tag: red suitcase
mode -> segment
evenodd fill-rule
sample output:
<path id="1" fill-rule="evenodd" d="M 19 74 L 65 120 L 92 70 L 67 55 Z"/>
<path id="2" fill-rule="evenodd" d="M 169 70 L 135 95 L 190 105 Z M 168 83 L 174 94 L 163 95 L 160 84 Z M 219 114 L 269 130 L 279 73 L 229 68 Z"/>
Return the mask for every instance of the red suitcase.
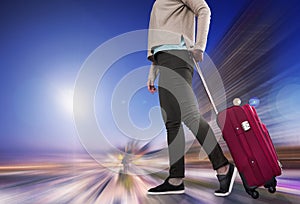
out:
<path id="1" fill-rule="evenodd" d="M 277 182 L 275 177 L 281 175 L 281 167 L 274 147 L 265 125 L 260 120 L 256 112 L 255 108 L 247 104 L 243 106 L 234 106 L 226 109 L 218 114 L 217 119 L 218 124 L 222 131 L 224 139 L 225 140 L 234 161 L 242 179 L 246 192 L 254 198 L 258 198 L 259 194 L 255 189 L 261 186 L 268 188 L 269 192 L 274 193 L 276 189 Z"/>
<path id="2" fill-rule="evenodd" d="M 277 182 L 275 177 L 281 175 L 281 165 L 278 159 L 277 155 L 266 126 L 261 122 L 256 112 L 255 108 L 249 105 L 239 106 L 233 106 L 219 113 L 206 83 L 203 75 L 198 64 L 194 61 L 197 70 L 199 74 L 217 117 L 217 121 L 219 126 L 222 131 L 223 137 L 229 149 L 233 159 L 242 179 L 246 192 L 254 198 L 258 198 L 259 194 L 256 190 L 257 187 L 263 186 L 268 189 L 270 193 L 275 193 Z"/>

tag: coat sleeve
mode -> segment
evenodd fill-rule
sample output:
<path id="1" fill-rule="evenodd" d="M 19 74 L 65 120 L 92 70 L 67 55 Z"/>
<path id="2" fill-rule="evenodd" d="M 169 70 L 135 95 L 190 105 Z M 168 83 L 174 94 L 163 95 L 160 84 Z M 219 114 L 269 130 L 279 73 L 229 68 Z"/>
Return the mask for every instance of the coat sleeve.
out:
<path id="1" fill-rule="evenodd" d="M 181 0 L 185 5 L 191 9 L 197 18 L 197 23 L 196 38 L 195 47 L 193 48 L 201 50 L 204 52 L 206 47 L 209 29 L 211 16 L 211 12 L 210 9 L 205 0 Z"/>

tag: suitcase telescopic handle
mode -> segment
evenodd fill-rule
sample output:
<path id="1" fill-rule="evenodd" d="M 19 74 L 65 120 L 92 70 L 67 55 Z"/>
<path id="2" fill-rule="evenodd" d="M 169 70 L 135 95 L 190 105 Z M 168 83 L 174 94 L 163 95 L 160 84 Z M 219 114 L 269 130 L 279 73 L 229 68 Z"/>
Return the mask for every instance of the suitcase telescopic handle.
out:
<path id="1" fill-rule="evenodd" d="M 205 89 L 211 103 L 216 114 L 217 115 L 218 115 L 218 111 L 213 98 L 207 84 L 202 71 L 201 71 L 198 61 L 197 63 L 195 59 L 193 58 L 195 57 L 192 57 L 198 73 L 200 77 Z"/>

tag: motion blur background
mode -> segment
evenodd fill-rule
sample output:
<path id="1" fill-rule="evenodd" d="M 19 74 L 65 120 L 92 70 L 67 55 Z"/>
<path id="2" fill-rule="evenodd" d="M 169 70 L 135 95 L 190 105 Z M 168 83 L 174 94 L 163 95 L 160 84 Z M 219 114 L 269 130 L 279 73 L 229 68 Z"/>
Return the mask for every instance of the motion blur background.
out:
<path id="1" fill-rule="evenodd" d="M 145 194 L 148 187 L 157 184 L 166 176 L 167 158 L 165 153 L 155 158 L 146 155 L 166 148 L 165 131 L 152 140 L 134 141 L 125 138 L 114 123 L 110 107 L 112 91 L 116 85 L 126 74 L 139 67 L 149 65 L 145 51 L 130 54 L 116 62 L 102 80 L 95 98 L 95 105 L 97 118 L 104 128 L 105 135 L 113 146 L 124 152 L 131 154 L 133 158 L 128 158 L 109 147 L 104 147 L 101 153 L 109 168 L 100 165 L 91 158 L 81 144 L 73 118 L 73 95 L 75 82 L 83 63 L 94 50 L 103 43 L 119 35 L 136 30 L 147 29 L 153 0 L 104 1 L 88 0 L 1 0 L 0 5 L 0 61 L 1 73 L 0 77 L 1 109 L 0 120 L 1 124 L 0 141 L 0 203 L 29 203 L 36 202 L 55 203 L 80 202 L 121 203 L 158 203 L 178 201 L 182 203 L 201 203 L 229 202 L 229 200 L 211 197 L 212 189 L 217 187 L 213 173 L 201 173 L 203 169 L 210 168 L 205 155 L 198 149 L 199 145 L 192 141 L 187 156 L 187 176 L 189 191 L 184 197 L 147 198 Z M 295 0 L 286 1 L 278 0 L 229 0 L 225 2 L 206 0 L 212 11 L 212 18 L 206 53 L 214 63 L 223 81 L 228 105 L 238 96 L 244 104 L 254 100 L 259 115 L 268 128 L 280 159 L 286 171 L 278 185 L 278 194 L 272 202 L 285 203 L 293 203 L 299 198 L 300 138 L 300 109 L 297 104 L 300 99 L 300 63 L 299 59 L 300 43 L 299 3 Z M 157 95 L 150 95 L 145 86 L 135 94 L 130 103 L 128 111 L 134 124 L 141 128 L 149 126 L 148 112 L 151 108 L 158 105 Z M 199 79 L 195 74 L 193 83 L 201 113 L 212 122 L 210 105 Z M 237 202 L 243 203 L 248 196 L 243 192 L 241 182 L 235 189 L 238 195 L 231 197 Z M 272 196 L 263 193 L 261 203 L 269 203 Z M 228 154 L 225 142 L 217 134 L 224 151 Z M 165 170 L 150 176 L 144 172 L 153 172 L 153 169 Z M 143 176 L 135 175 L 138 169 L 143 169 Z M 120 189 L 113 193 L 114 188 Z M 201 200 L 197 195 L 202 195 Z"/>

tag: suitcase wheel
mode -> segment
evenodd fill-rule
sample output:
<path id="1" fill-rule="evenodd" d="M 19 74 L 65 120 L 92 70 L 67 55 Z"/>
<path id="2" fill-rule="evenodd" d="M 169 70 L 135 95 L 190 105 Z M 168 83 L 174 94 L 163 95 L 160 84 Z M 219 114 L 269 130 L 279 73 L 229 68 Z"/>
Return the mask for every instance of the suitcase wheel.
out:
<path id="1" fill-rule="evenodd" d="M 275 193 L 276 191 L 276 189 L 277 181 L 275 177 L 274 177 L 264 185 L 264 187 L 269 189 L 267 190 L 271 193 Z"/>
<path id="2" fill-rule="evenodd" d="M 250 187 L 247 183 L 243 174 L 241 172 L 240 175 L 243 183 L 243 185 L 246 191 L 252 198 L 257 199 L 259 196 L 259 192 L 255 190 L 257 187 L 258 186 L 254 186 Z"/>
<path id="3" fill-rule="evenodd" d="M 259 196 L 259 192 L 255 190 L 248 190 L 247 192 L 250 196 L 251 194 L 251 196 L 253 199 L 257 199 Z"/>
<path id="4" fill-rule="evenodd" d="M 268 190 L 270 193 L 275 193 L 276 191 L 276 187 L 274 186 L 275 187 L 271 186 L 273 187 L 269 187 Z"/>

